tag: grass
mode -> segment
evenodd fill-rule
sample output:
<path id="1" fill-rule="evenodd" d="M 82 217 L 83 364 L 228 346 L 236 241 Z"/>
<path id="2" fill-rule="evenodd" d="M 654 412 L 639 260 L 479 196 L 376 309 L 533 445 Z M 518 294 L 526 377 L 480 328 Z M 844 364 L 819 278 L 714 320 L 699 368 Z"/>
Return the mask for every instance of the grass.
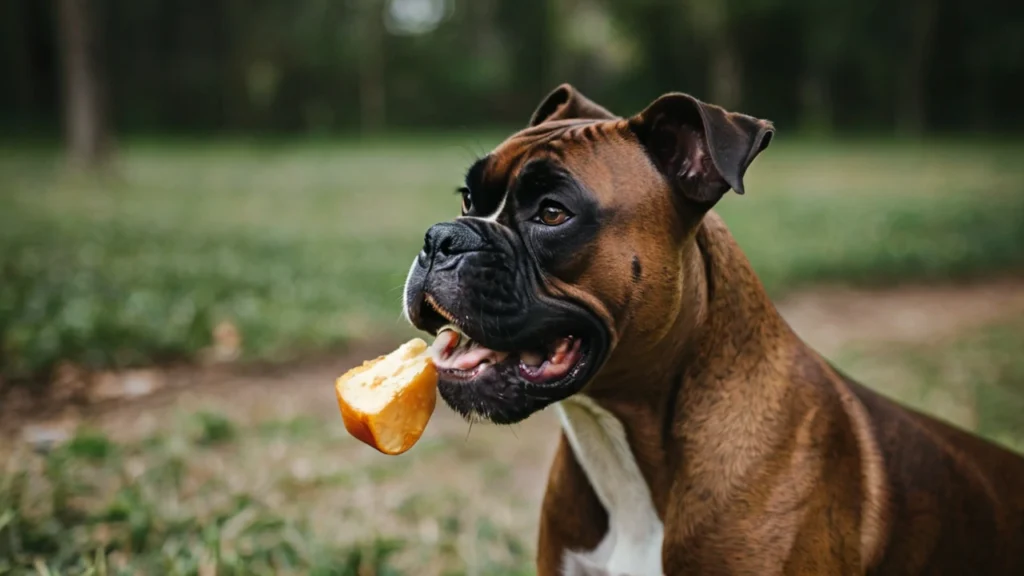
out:
<path id="1" fill-rule="evenodd" d="M 350 439 L 339 438 L 322 422 L 305 419 L 248 426 L 233 423 L 226 415 L 207 411 L 196 417 L 184 415 L 163 433 L 139 439 L 116 441 L 101 431 L 84 429 L 68 442 L 48 453 L 14 453 L 0 476 L 0 574 L 22 575 L 151 574 L 190 575 L 295 574 L 361 576 L 464 573 L 468 537 L 478 575 L 515 576 L 531 573 L 530 543 L 499 519 L 482 516 L 478 507 L 466 514 L 467 500 L 454 486 L 422 485 L 396 500 L 388 495 L 388 483 L 412 470 L 438 463 L 438 451 L 427 448 L 411 459 L 370 460 Z M 340 457 L 330 462 L 314 455 L 339 450 L 339 443 L 364 467 Z M 281 448 L 301 429 L 303 447 L 286 455 Z"/>
<path id="2" fill-rule="evenodd" d="M 1024 368 L 1024 315 L 1017 314 L 950 339 L 893 346 L 882 343 L 852 347 L 843 353 L 838 363 L 842 367 L 891 397 L 1018 451 L 1024 453 Z"/>
<path id="3" fill-rule="evenodd" d="M 363 143 L 276 144 L 127 142 L 121 149 L 117 176 L 86 178 L 63 174 L 52 151 L 6 148 L 0 155 L 0 382 L 41 383 L 62 359 L 98 368 L 197 359 L 214 343 L 214 327 L 224 320 L 240 328 L 244 357 L 273 360 L 342 345 L 354 339 L 407 332 L 399 316 L 400 284 L 427 227 L 458 210 L 452 191 L 472 157 L 496 144 L 497 136 L 452 136 Z M 259 394 L 242 394 L 167 415 L 148 431 L 124 434 L 114 426 L 81 429 L 70 441 L 48 452 L 30 452 L 20 445 L 0 446 L 0 575 L 212 574 L 473 575 L 510 576 L 532 573 L 538 495 L 530 488 L 544 477 L 556 423 L 541 419 L 519 429 L 467 428 L 437 415 L 417 449 L 398 459 L 381 457 L 348 436 L 340 425 L 329 387 L 319 386 L 312 405 L 288 408 L 294 392 L 277 390 L 265 401 L 280 411 L 249 418 L 240 406 Z M 749 171 L 746 197 L 729 196 L 718 207 L 773 295 L 819 282 L 874 284 L 927 280 L 955 280 L 1024 270 L 1024 144 L 984 143 L 789 142 L 780 139 Z M 1023 451 L 1024 317 L 1013 317 L 947 340 L 854 346 L 841 352 L 837 363 L 853 375 L 890 395 Z"/>
<path id="4" fill-rule="evenodd" d="M 255 495 L 233 490 L 215 479 L 200 487 L 187 486 L 190 459 L 158 438 L 139 445 L 120 446 L 95 433 L 86 432 L 46 456 L 29 457 L 30 465 L 6 473 L 0 485 L 0 573 L 21 574 L 260 574 L 383 575 L 396 573 L 390 567 L 390 558 L 401 546 L 400 542 L 377 539 L 341 546 L 318 540 L 303 522 L 281 516 Z"/>
<path id="5" fill-rule="evenodd" d="M 371 335 L 404 333 L 399 304 L 404 276 L 428 225 L 455 215 L 458 200 L 451 193 L 473 156 L 495 145 L 497 137 L 450 136 L 391 141 L 296 144 L 123 144 L 116 177 L 78 178 L 61 173 L 57 156 L 47 151 L 6 148 L 0 157 L 0 376 L 8 382 L 42 382 L 62 359 L 91 367 L 115 367 L 195 359 L 211 345 L 213 327 L 224 320 L 240 329 L 244 357 L 274 360 L 333 347 Z M 746 197 L 727 197 L 719 208 L 774 295 L 814 282 L 890 283 L 911 279 L 958 279 L 1024 269 L 1024 170 L 1018 161 L 1024 145 L 969 143 L 898 144 L 879 142 L 815 143 L 779 141 L 749 170 Z"/>
<path id="6" fill-rule="evenodd" d="M 346 435 L 332 406 L 313 409 L 321 401 L 313 396 L 310 406 L 283 407 L 294 394 L 291 388 L 251 407 L 242 407 L 236 393 L 198 405 L 184 401 L 168 411 L 146 415 L 160 420 L 159 425 L 128 430 L 107 421 L 81 430 L 70 441 L 47 453 L 11 452 L 0 471 L 0 575 L 156 574 L 185 575 L 293 574 L 371 576 L 456 575 L 517 576 L 531 574 L 540 494 L 532 488 L 542 484 L 558 422 L 542 413 L 516 431 L 501 427 L 475 427 L 467 440 L 465 425 L 439 412 L 416 449 L 398 458 L 383 457 Z M 1024 371 L 1024 315 L 934 341 L 853 345 L 840 354 L 840 367 L 887 394 L 1024 452 Z"/>

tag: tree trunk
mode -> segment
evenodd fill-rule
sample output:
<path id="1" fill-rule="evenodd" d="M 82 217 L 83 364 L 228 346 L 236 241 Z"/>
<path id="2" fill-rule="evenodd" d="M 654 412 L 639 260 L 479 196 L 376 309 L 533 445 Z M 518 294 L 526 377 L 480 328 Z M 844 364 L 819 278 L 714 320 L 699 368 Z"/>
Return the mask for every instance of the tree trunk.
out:
<path id="1" fill-rule="evenodd" d="M 247 10 L 244 0 L 227 0 L 219 4 L 223 14 L 223 37 L 224 47 L 221 51 L 220 68 L 223 80 L 219 83 L 221 90 L 222 122 L 231 130 L 247 130 L 251 128 L 251 108 L 250 95 L 247 85 L 247 75 L 249 63 L 249 31 L 252 26 L 250 16 L 251 11 Z"/>
<path id="2" fill-rule="evenodd" d="M 967 110 L 970 119 L 968 125 L 969 129 L 979 132 L 989 131 L 992 127 L 990 108 L 988 103 L 990 71 L 982 66 L 977 66 L 972 69 Z"/>
<path id="3" fill-rule="evenodd" d="M 28 12 L 25 8 L 22 1 L 16 0 L 9 3 L 3 14 L 6 21 L 2 33 L 5 43 L 5 49 L 10 55 L 12 65 L 11 78 L 11 87 L 14 91 L 14 100 L 15 106 L 26 126 L 30 126 L 36 115 L 35 81 L 32 68 L 32 51 L 31 40 L 26 32 L 28 19 Z"/>
<path id="4" fill-rule="evenodd" d="M 817 70 L 809 70 L 805 74 L 800 87 L 800 118 L 801 128 L 805 133 L 828 134 L 832 129 L 833 107 L 831 92 L 828 80 L 823 73 Z"/>
<path id="5" fill-rule="evenodd" d="M 726 4 L 719 0 L 702 0 L 691 2 L 690 15 L 695 32 L 703 36 L 708 50 L 708 84 L 710 101 L 727 109 L 734 110 L 742 105 L 742 58 L 731 31 L 730 15 Z"/>
<path id="6" fill-rule="evenodd" d="M 712 44 L 709 71 L 710 76 L 709 81 L 711 102 L 719 105 L 729 110 L 735 110 L 742 105 L 742 64 L 739 52 L 728 31 L 723 25 Z"/>
<path id="7" fill-rule="evenodd" d="M 554 52 L 554 43 L 552 21 L 553 4 L 543 0 L 502 0 L 498 5 L 496 21 L 511 56 L 510 62 L 512 83 L 509 90 L 514 96 L 512 108 L 509 112 L 509 118 L 520 118 L 524 110 L 532 110 L 543 96 L 554 88 L 551 65 Z"/>
<path id="8" fill-rule="evenodd" d="M 911 134 L 921 134 L 926 127 L 927 101 L 927 66 L 937 14 L 937 5 L 935 0 L 913 0 L 909 44 L 906 56 L 906 66 L 898 83 L 899 91 L 896 122 L 900 131 Z"/>
<path id="9" fill-rule="evenodd" d="M 98 60 L 98 40 L 91 0 L 58 0 L 59 31 L 62 40 L 64 77 L 65 135 L 69 159 L 73 165 L 83 167 L 95 167 L 107 161 L 111 146 L 111 141 L 103 105 L 104 89 L 102 69 Z"/>
<path id="10" fill-rule="evenodd" d="M 359 94 L 361 125 L 364 133 L 378 132 L 384 127 L 386 120 L 386 96 L 385 75 L 384 38 L 382 3 L 376 0 L 364 1 L 360 47 Z"/>

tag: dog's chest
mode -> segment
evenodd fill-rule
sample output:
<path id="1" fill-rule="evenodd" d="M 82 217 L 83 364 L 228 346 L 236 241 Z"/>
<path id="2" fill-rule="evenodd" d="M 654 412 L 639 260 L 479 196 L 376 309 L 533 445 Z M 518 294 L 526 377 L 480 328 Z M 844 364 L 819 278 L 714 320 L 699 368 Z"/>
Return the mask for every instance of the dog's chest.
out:
<path id="1" fill-rule="evenodd" d="M 577 395 L 560 403 L 557 408 L 567 439 L 597 496 L 607 511 L 609 519 L 609 530 L 596 548 L 590 551 L 567 551 L 564 559 L 566 576 L 598 574 L 640 576 L 663 576 L 661 557 L 663 537 L 663 526 L 654 508 L 650 490 L 634 458 L 621 422 L 588 397 Z"/>

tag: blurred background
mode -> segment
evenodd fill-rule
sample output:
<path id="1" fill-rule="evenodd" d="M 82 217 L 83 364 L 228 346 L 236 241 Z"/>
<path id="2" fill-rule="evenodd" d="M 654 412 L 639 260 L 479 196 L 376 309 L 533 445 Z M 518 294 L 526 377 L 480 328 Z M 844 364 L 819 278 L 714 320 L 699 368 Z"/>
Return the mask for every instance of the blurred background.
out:
<path id="1" fill-rule="evenodd" d="M 402 457 L 385 458 L 346 435 L 331 388 L 337 374 L 413 335 L 400 316 L 401 285 L 427 226 L 458 214 L 455 189 L 469 164 L 525 123 L 544 95 L 565 81 L 618 114 L 632 115 L 665 91 L 681 91 L 776 123 L 778 136 L 748 172 L 746 196 L 729 195 L 717 206 L 785 316 L 802 337 L 856 378 L 893 397 L 1018 450 L 1024 447 L 1024 3 L 1007 0 L 829 0 L 303 0 L 8 0 L 0 4 L 0 513 L 0 574 L 447 574 L 531 575 L 539 503 L 559 428 L 549 412 L 514 427 L 468 426 L 441 404 L 422 442 Z"/>

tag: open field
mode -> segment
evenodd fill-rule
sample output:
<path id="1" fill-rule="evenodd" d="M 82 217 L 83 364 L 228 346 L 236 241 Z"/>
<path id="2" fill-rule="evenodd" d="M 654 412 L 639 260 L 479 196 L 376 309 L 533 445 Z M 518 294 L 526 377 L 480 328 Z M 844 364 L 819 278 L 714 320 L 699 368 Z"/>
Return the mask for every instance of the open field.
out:
<path id="1" fill-rule="evenodd" d="M 539 502 L 558 427 L 550 410 L 516 427 L 468 426 L 441 404 L 422 442 L 401 458 L 385 458 L 346 435 L 330 384 L 340 372 L 412 333 L 399 317 L 400 284 L 427 227 L 458 210 L 453 190 L 473 157 L 494 145 L 496 137 L 451 137 L 383 142 L 298 145 L 129 143 L 122 148 L 117 176 L 85 179 L 61 174 L 54 154 L 37 150 L 0 149 L 0 391 L 69 378 L 69 364 L 105 369 L 203 359 L 225 339 L 217 325 L 237 327 L 240 344 L 227 337 L 232 352 L 261 363 L 150 371 L 165 380 L 160 392 L 136 401 L 115 400 L 86 407 L 56 405 L 46 420 L 20 422 L 10 416 L 14 396 L 0 396 L 0 429 L 14 432 L 0 438 L 0 575 L 212 574 L 465 575 L 530 575 Z M 1024 185 L 1023 144 L 943 143 L 924 144 L 787 142 L 783 138 L 755 163 L 747 177 L 747 196 L 726 196 L 719 209 L 797 332 L 855 377 L 885 393 L 1018 449 L 1024 445 Z M 262 363 L 319 354 L 319 361 L 274 366 Z M 67 434 L 71 440 L 46 450 L 47 440 Z"/>
<path id="2" fill-rule="evenodd" d="M 116 178 L 78 179 L 60 174 L 55 154 L 39 150 L 3 148 L 0 160 L 0 377 L 7 381 L 46 380 L 59 359 L 99 368 L 193 359 L 211 343 L 213 327 L 223 320 L 239 329 L 245 358 L 280 359 L 315 350 L 334 349 L 355 338 L 406 333 L 398 307 L 404 275 L 428 225 L 455 214 L 458 200 L 451 194 L 473 157 L 490 149 L 499 139 L 485 135 L 411 138 L 403 141 L 319 144 L 123 144 Z M 939 143 L 924 144 L 787 142 L 783 137 L 751 166 L 746 197 L 728 196 L 719 208 L 773 294 L 817 282 L 889 283 L 902 280 L 950 280 L 1024 269 L 1024 170 L 1021 144 Z"/>
<path id="3" fill-rule="evenodd" d="M 71 441 L 48 454 L 35 454 L 19 441 L 0 453 L 0 574 L 197 574 L 483 575 L 504 576 L 531 574 L 540 499 L 557 435 L 557 419 L 548 410 L 515 427 L 469 426 L 441 404 L 422 441 L 402 457 L 384 457 L 345 434 L 334 400 L 330 380 L 350 364 L 389 345 L 382 343 L 325 365 L 308 365 L 265 375 L 198 374 L 186 391 L 112 407 L 79 419 L 66 415 L 48 425 L 78 431 Z M 1024 451 L 1024 284 L 1008 282 L 955 288 L 907 288 L 881 291 L 815 290 L 784 299 L 780 309 L 805 340 L 839 362 L 840 367 L 878 390 Z"/>

